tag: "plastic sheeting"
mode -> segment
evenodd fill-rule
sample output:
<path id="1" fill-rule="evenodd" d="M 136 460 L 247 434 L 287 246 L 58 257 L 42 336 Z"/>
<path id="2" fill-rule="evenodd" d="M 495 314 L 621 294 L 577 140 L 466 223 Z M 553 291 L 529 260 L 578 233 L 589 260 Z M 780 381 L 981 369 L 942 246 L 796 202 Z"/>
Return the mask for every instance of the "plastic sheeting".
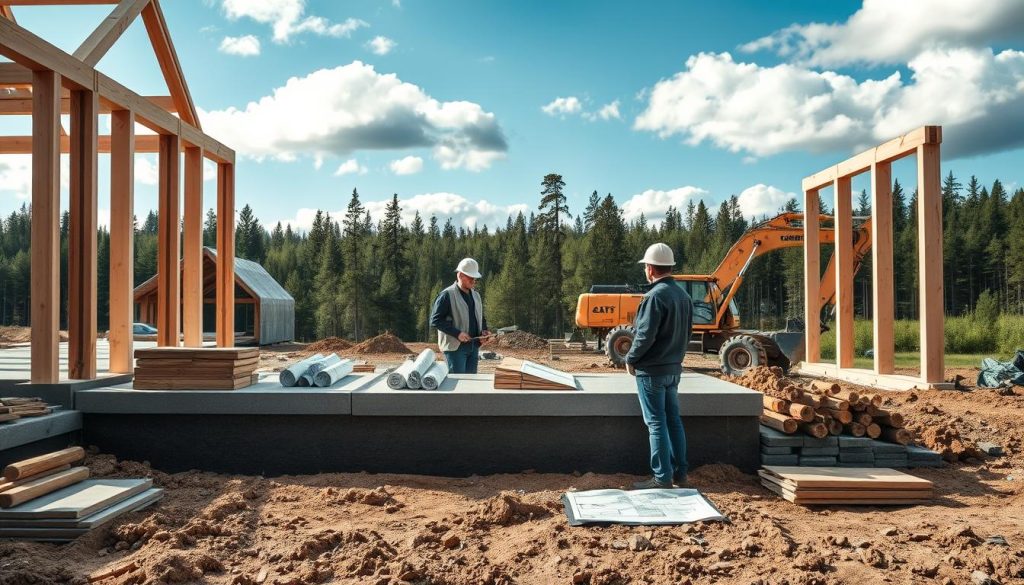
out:
<path id="1" fill-rule="evenodd" d="M 289 387 L 297 386 L 302 375 L 315 363 L 325 358 L 322 354 L 315 354 L 315 355 L 295 363 L 282 371 L 279 375 L 279 380 L 282 386 Z"/>
<path id="2" fill-rule="evenodd" d="M 352 372 L 354 368 L 354 362 L 349 359 L 345 359 L 331 365 L 316 373 L 314 377 L 314 382 L 317 387 L 327 387 L 331 386 Z"/>
<path id="3" fill-rule="evenodd" d="M 412 371 L 408 374 L 407 385 L 409 389 L 419 389 L 422 385 L 422 376 L 430 369 L 436 358 L 435 352 L 427 347 L 418 355 L 414 361 Z"/>
<path id="4" fill-rule="evenodd" d="M 408 376 L 412 370 L 415 362 L 414 360 L 408 360 L 387 376 L 387 384 L 391 389 L 398 390 L 406 388 L 408 381 Z"/>
<path id="5" fill-rule="evenodd" d="M 421 381 L 423 389 L 428 390 L 436 390 L 444 379 L 447 377 L 449 370 L 446 362 L 434 362 L 428 370 L 423 376 Z"/>
<path id="6" fill-rule="evenodd" d="M 997 388 L 1005 386 L 1018 385 L 1024 386 L 1024 350 L 1018 349 L 1013 360 L 1003 362 L 990 358 L 983 359 L 977 382 L 978 387 Z"/>

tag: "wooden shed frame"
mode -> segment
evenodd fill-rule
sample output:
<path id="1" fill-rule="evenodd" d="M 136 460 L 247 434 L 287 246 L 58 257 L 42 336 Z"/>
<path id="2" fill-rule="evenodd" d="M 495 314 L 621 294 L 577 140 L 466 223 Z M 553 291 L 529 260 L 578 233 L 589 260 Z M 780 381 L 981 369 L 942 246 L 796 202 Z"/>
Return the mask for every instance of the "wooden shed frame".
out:
<path id="1" fill-rule="evenodd" d="M 159 306 L 157 320 L 159 346 L 177 345 L 183 327 L 185 346 L 201 346 L 202 189 L 203 159 L 217 163 L 217 248 L 223 252 L 217 265 L 217 346 L 233 346 L 234 291 L 234 151 L 203 133 L 158 0 L 0 0 L 0 53 L 14 63 L 0 63 L 0 87 L 10 90 L 0 99 L 0 114 L 32 115 L 32 135 L 0 137 L 0 154 L 32 154 L 31 285 L 31 383 L 58 383 L 60 153 L 70 153 L 69 306 L 68 378 L 96 379 L 97 299 L 97 172 L 99 152 L 110 152 L 110 373 L 132 372 L 134 153 L 159 152 L 158 241 Z M 94 67 L 135 19 L 141 16 L 170 95 L 149 97 L 138 95 Z M 73 54 L 69 54 L 17 24 L 11 6 L 78 5 L 117 5 Z M 111 114 L 111 135 L 100 137 L 98 115 Z M 135 136 L 135 122 L 155 131 L 155 136 Z M 181 206 L 181 154 L 184 152 L 184 210 Z M 61 123 L 61 113 L 70 114 L 70 130 L 65 136 Z M 179 286 L 179 247 L 183 241 L 183 281 Z M 185 307 L 179 320 L 179 303 Z"/>
<path id="2" fill-rule="evenodd" d="M 836 277 L 836 364 L 820 363 L 820 314 L 817 303 L 805 303 L 806 355 L 800 371 L 893 390 L 946 387 L 944 379 L 943 245 L 942 240 L 942 201 L 940 185 L 940 147 L 942 135 L 941 126 L 924 126 L 803 179 L 804 205 L 804 275 L 805 299 L 819 299 L 820 259 L 819 226 L 819 191 L 831 185 L 834 191 L 834 213 Z M 917 154 L 918 183 L 917 216 L 920 325 L 920 378 L 894 374 L 894 287 L 893 268 L 892 161 Z M 871 210 L 874 228 L 872 233 L 873 331 L 873 370 L 854 369 L 853 268 L 852 197 L 851 178 L 865 172 L 871 172 Z"/>

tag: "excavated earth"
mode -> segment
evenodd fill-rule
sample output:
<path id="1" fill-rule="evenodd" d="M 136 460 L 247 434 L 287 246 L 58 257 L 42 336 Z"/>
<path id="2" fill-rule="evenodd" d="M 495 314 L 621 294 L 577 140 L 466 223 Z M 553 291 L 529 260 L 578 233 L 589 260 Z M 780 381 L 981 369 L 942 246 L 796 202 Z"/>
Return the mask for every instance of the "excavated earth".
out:
<path id="1" fill-rule="evenodd" d="M 274 477 L 234 476 L 195 471 L 167 475 L 143 462 L 117 461 L 107 455 L 92 452 L 87 462 L 95 475 L 111 477 L 151 476 L 167 495 L 158 505 L 122 518 L 68 545 L 0 541 L 0 585 L 63 583 L 87 584 L 91 575 L 101 585 L 184 583 L 308 585 L 319 583 L 368 584 L 580 584 L 672 583 L 807 584 L 1022 583 L 1024 574 L 1024 389 L 1008 392 L 970 388 L 966 391 L 884 393 L 885 407 L 899 410 L 926 444 L 948 450 L 946 468 L 910 471 L 935 483 L 936 499 L 929 505 L 900 507 L 847 506 L 801 507 L 782 500 L 760 487 L 756 477 L 719 464 L 693 470 L 690 480 L 729 517 L 730 523 L 702 523 L 673 527 L 569 527 L 558 500 L 564 491 L 626 486 L 638 477 L 619 475 L 530 473 L 461 478 L 379 474 L 331 474 Z M 536 360 L 569 371 L 611 371 L 603 357 L 594 353 L 549 360 L 546 351 L 494 348 L 504 354 Z M 408 344 L 406 351 L 358 356 L 378 365 L 394 365 L 429 344 Z M 264 352 L 263 366 L 278 368 L 305 348 L 296 344 Z M 993 458 L 976 450 L 978 440 L 1002 445 L 1005 455 Z M 714 374 L 712 361 L 687 358 L 687 364 Z M 483 360 L 482 369 L 493 368 L 493 360 Z M 970 371 L 950 370 L 973 379 Z M 638 417 L 637 433 L 646 432 Z"/>

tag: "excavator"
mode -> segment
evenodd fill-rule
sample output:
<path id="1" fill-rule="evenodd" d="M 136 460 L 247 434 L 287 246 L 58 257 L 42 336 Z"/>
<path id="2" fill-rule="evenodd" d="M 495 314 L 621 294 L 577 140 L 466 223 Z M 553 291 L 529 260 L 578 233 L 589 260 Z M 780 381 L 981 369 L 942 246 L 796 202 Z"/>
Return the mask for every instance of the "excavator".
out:
<path id="1" fill-rule="evenodd" d="M 786 330 L 770 332 L 742 329 L 735 298 L 754 259 L 775 250 L 803 246 L 803 213 L 786 212 L 752 227 L 732 246 L 714 272 L 707 275 L 673 275 L 676 284 L 688 292 L 693 302 L 693 332 L 687 351 L 691 353 L 718 354 L 724 374 L 739 375 L 748 369 L 761 365 L 778 366 L 787 371 L 791 365 L 802 360 L 804 349 L 804 325 L 798 318 L 789 320 Z M 644 291 L 643 287 L 635 285 L 592 285 L 590 292 L 579 295 L 575 318 L 577 327 L 591 331 L 597 338 L 599 350 L 603 338 L 606 355 L 615 366 L 622 367 L 634 337 L 633 323 Z M 853 249 L 854 271 L 859 268 L 871 245 L 871 218 L 855 218 Z M 822 309 L 835 303 L 835 257 L 833 253 L 821 279 L 819 305 Z M 821 215 L 819 236 L 821 244 L 834 244 L 833 216 Z"/>

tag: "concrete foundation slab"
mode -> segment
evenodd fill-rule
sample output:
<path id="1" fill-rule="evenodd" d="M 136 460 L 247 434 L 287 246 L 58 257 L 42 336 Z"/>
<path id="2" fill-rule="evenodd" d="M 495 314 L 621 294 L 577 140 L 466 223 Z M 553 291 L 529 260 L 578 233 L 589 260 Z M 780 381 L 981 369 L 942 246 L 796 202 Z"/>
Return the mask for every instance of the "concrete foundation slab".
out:
<path id="1" fill-rule="evenodd" d="M 82 416 L 80 412 L 72 411 L 57 411 L 48 415 L 39 417 L 25 418 L 0 425 L 0 451 L 3 451 L 56 436 L 65 435 L 80 430 L 82 426 Z"/>

